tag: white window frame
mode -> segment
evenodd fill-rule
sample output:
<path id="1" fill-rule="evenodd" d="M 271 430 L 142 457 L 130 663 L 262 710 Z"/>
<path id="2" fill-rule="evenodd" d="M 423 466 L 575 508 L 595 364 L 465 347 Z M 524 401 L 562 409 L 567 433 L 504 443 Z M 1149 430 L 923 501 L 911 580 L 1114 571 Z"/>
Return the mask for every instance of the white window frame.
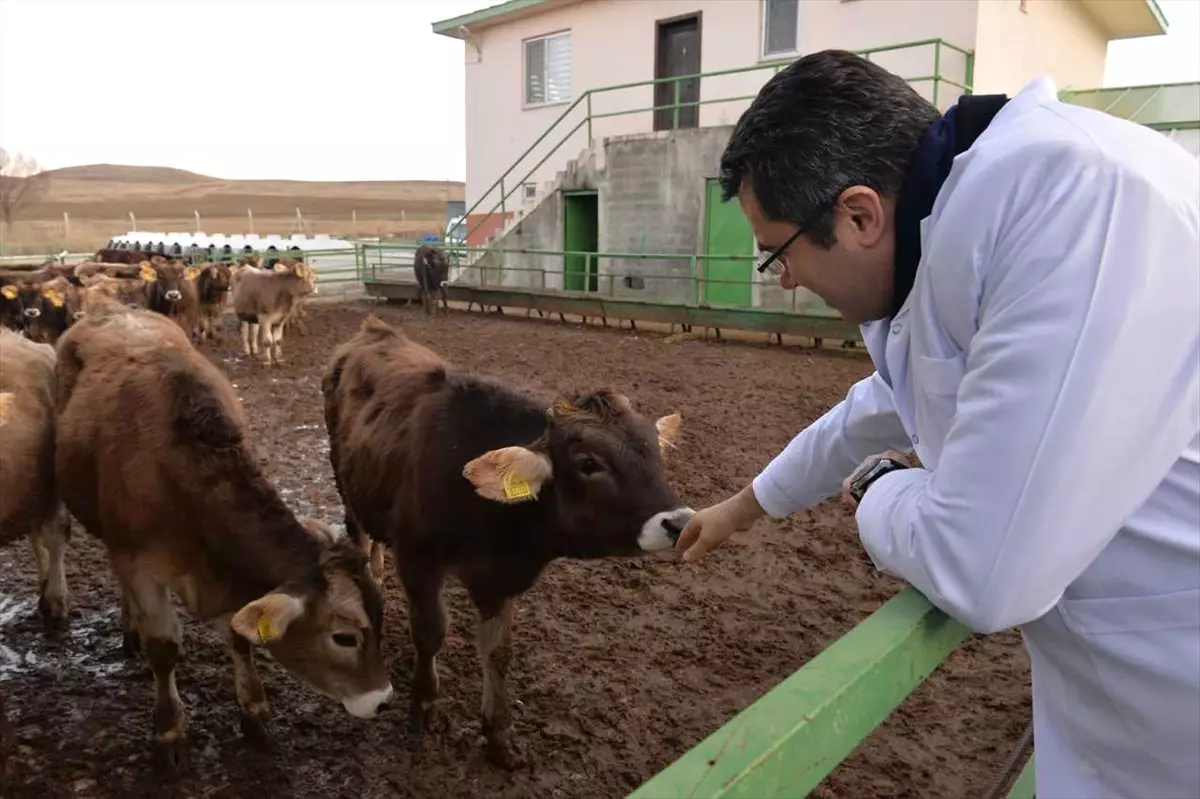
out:
<path id="1" fill-rule="evenodd" d="M 572 102 L 574 78 L 573 50 L 571 46 L 571 29 L 565 29 L 550 33 L 527 38 L 521 41 L 521 59 L 522 63 L 521 78 L 521 100 L 523 109 L 536 109 L 565 104 Z M 546 100 L 541 102 L 530 102 L 528 98 L 528 90 L 529 79 L 527 55 L 529 43 L 537 41 L 548 41 L 557 38 L 566 38 L 568 42 L 568 54 L 572 75 L 571 85 L 565 99 Z M 543 76 L 543 86 L 549 85 L 544 74 Z M 545 63 L 549 68 L 549 59 Z"/>
<path id="2" fill-rule="evenodd" d="M 767 39 L 767 24 L 768 20 L 767 5 L 768 0 L 760 0 L 760 60 L 766 62 L 776 61 L 799 55 L 799 47 L 801 32 L 802 0 L 794 0 L 797 6 L 796 25 L 796 39 L 791 50 L 772 53 L 766 53 Z"/>

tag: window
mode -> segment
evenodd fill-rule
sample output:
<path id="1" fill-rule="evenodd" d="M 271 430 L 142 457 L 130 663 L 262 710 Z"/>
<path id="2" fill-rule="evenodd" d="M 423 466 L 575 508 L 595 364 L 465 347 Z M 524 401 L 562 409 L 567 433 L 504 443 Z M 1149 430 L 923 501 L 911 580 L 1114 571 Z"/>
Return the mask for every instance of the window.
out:
<path id="1" fill-rule="evenodd" d="M 523 199 L 526 201 L 531 201 L 536 199 L 537 195 L 537 188 L 536 183 L 530 182 L 522 184 L 523 194 Z"/>
<path id="2" fill-rule="evenodd" d="M 798 25 L 799 9 L 799 0 L 763 0 L 763 44 L 762 51 L 763 57 L 771 57 L 796 53 L 799 48 L 799 29 Z"/>
<path id="3" fill-rule="evenodd" d="M 534 106 L 568 101 L 571 97 L 571 64 L 570 31 L 527 40 L 523 43 L 524 49 L 525 78 L 524 99 L 525 105 Z"/>

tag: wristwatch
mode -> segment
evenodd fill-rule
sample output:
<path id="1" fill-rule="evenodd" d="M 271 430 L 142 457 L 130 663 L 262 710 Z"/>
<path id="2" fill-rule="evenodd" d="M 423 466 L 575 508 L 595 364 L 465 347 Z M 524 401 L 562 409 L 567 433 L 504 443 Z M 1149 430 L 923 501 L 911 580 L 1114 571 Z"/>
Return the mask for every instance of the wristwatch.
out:
<path id="1" fill-rule="evenodd" d="M 892 458 L 884 457 L 875 461 L 859 473 L 852 475 L 849 492 L 856 502 L 861 502 L 868 487 L 885 474 L 896 470 L 910 468 L 907 464 Z"/>

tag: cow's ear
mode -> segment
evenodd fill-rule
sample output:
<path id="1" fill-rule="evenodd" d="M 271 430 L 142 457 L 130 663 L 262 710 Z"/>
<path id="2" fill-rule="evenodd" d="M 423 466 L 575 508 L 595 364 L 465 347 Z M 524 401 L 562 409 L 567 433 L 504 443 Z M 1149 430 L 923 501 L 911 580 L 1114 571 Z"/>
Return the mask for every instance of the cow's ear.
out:
<path id="1" fill-rule="evenodd" d="M 338 539 L 337 534 L 325 523 L 316 519 L 304 519 L 299 522 L 302 528 L 311 536 L 325 547 L 330 547 L 334 545 Z"/>
<path id="2" fill-rule="evenodd" d="M 285 274 L 289 271 L 287 266 L 283 264 L 278 263 L 274 265 L 273 271 L 277 274 Z"/>
<path id="3" fill-rule="evenodd" d="M 669 447 L 674 448 L 676 439 L 681 422 L 681 415 L 677 412 L 657 419 L 656 424 L 660 449 L 664 451 Z"/>
<path id="4" fill-rule="evenodd" d="M 230 627 L 238 634 L 253 644 L 267 644 L 284 636 L 290 623 L 303 616 L 305 609 L 304 601 L 300 598 L 290 594 L 275 592 L 266 595 L 245 605 L 231 618 Z"/>
<path id="5" fill-rule="evenodd" d="M 513 446 L 487 452 L 467 463 L 462 473 L 475 487 L 477 495 L 492 501 L 508 504 L 536 500 L 539 492 L 552 475 L 552 467 L 548 456 L 523 447 Z"/>

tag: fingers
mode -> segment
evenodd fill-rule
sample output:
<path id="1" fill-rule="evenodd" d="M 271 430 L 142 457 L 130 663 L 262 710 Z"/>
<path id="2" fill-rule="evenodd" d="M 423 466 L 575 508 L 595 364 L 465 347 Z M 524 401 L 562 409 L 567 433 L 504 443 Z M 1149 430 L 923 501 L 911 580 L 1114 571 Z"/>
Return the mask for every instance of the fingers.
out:
<path id="1" fill-rule="evenodd" d="M 675 550 L 676 554 L 683 554 L 693 545 L 700 535 L 703 523 L 704 510 L 693 515 L 681 533 L 675 545 Z"/>

